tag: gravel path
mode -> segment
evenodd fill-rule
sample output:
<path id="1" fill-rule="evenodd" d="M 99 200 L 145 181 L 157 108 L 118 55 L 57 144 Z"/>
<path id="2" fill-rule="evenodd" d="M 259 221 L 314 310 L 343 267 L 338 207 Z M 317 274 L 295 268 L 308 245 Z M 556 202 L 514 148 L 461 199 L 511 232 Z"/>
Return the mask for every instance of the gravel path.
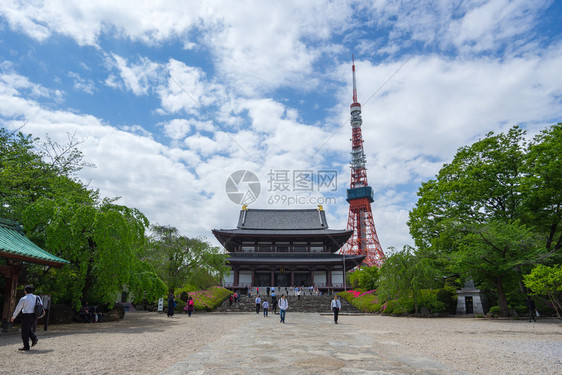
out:
<path id="1" fill-rule="evenodd" d="M 557 375 L 562 374 L 562 323 L 555 319 L 541 319 L 536 323 L 530 323 L 525 320 L 495 320 L 464 318 L 443 318 L 433 319 L 399 318 L 380 316 L 363 317 L 359 316 L 343 317 L 343 321 L 362 331 L 366 334 L 378 337 L 377 341 L 387 344 L 388 350 L 394 353 L 415 353 L 438 361 L 455 370 L 477 375 L 498 374 L 512 374 Z"/>
<path id="2" fill-rule="evenodd" d="M 115 322 L 85 324 L 51 325 L 46 332 L 38 328 L 39 343 L 28 352 L 20 352 L 16 349 L 23 345 L 19 334 L 0 337 L 0 374 L 131 374 L 157 374 L 167 367 L 191 353 L 195 353 L 207 344 L 216 341 L 235 327 L 242 325 L 253 317 L 249 314 L 241 315 L 195 314 L 190 318 L 185 314 L 176 315 L 172 318 L 167 318 L 165 314 L 137 312 L 125 314 L 125 319 Z"/>
<path id="3" fill-rule="evenodd" d="M 314 356 L 332 356 L 331 361 L 300 362 L 309 373 L 330 373 L 326 365 L 341 366 L 334 373 L 349 373 L 343 370 L 350 363 L 342 359 L 346 351 L 354 353 L 353 346 L 363 351 L 361 359 L 372 362 L 379 356 L 381 367 L 385 360 L 396 365 L 379 368 L 379 373 L 414 373 L 515 374 L 562 374 L 562 324 L 556 320 L 541 320 L 537 322 L 451 318 L 432 319 L 398 318 L 378 316 L 341 316 L 339 326 L 333 325 L 329 316 L 288 312 L 287 326 L 283 328 L 275 317 L 267 319 L 252 313 L 238 314 L 197 314 L 190 318 L 182 314 L 169 319 L 163 314 L 137 312 L 127 314 L 123 321 L 97 324 L 52 325 L 47 332 L 39 331 L 39 344 L 29 352 L 18 352 L 21 342 L 19 335 L 0 336 L 0 374 L 25 374 L 30 373 L 53 374 L 134 374 L 183 373 L 182 364 L 209 361 L 212 352 L 226 350 L 239 341 L 246 343 L 241 356 L 254 357 L 256 365 L 269 366 L 271 361 L 262 361 L 264 352 L 254 349 L 266 341 L 273 359 L 284 354 L 277 345 L 273 332 L 282 333 L 287 346 L 302 347 L 303 355 L 310 356 L 306 348 L 317 342 L 326 342 L 324 336 L 332 332 L 334 337 L 342 336 L 341 344 L 330 344 L 326 353 L 317 348 Z M 240 368 L 232 373 L 251 373 Z M 372 353 L 373 358 L 366 358 Z"/>

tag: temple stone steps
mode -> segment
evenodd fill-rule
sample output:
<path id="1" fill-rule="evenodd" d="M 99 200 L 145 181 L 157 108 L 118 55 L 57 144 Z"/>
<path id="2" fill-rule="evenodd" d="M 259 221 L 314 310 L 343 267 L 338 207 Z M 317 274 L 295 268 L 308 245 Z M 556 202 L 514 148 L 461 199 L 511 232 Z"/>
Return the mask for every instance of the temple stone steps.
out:
<path id="1" fill-rule="evenodd" d="M 289 311 L 298 312 L 308 312 L 327 313 L 331 312 L 331 302 L 334 296 L 326 295 L 317 296 L 315 295 L 301 296 L 300 300 L 294 296 L 288 296 L 289 307 Z M 255 297 L 242 296 L 239 303 L 233 303 L 231 307 L 229 301 L 227 300 L 214 311 L 221 312 L 255 312 Z M 359 311 L 344 299 L 340 299 L 342 307 L 341 313 L 358 313 Z M 270 306 L 269 312 L 273 311 L 272 307 Z M 268 300 L 271 304 L 271 296 Z M 263 302 L 264 296 L 261 296 Z M 260 306 L 260 314 L 262 310 Z"/>

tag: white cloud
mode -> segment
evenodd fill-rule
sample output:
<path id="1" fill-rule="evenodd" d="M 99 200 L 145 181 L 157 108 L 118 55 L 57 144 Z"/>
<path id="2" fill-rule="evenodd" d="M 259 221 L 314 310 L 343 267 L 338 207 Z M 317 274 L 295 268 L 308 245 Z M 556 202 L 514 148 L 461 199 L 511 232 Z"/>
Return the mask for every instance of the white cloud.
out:
<path id="1" fill-rule="evenodd" d="M 161 70 L 158 64 L 151 61 L 145 57 L 141 57 L 138 64 L 128 64 L 128 61 L 124 58 L 113 53 L 107 58 L 109 68 L 116 68 L 126 90 L 130 91 L 137 96 L 148 94 L 149 88 L 157 81 L 159 71 Z M 111 74 L 106 80 L 106 84 L 111 87 L 117 88 L 121 88 L 122 85 L 114 74 Z"/>
<path id="2" fill-rule="evenodd" d="M 80 91 L 93 95 L 95 90 L 95 85 L 93 81 L 89 79 L 85 79 L 81 77 L 78 73 L 72 72 L 68 72 L 68 76 L 73 79 L 74 84 L 74 88 L 79 91 Z"/>
<path id="3" fill-rule="evenodd" d="M 374 22 L 382 27 L 390 27 L 389 38 L 391 44 L 400 43 L 404 48 L 412 41 L 417 41 L 433 47 L 438 46 L 444 50 L 452 47 L 463 53 L 479 53 L 485 51 L 501 51 L 503 46 L 508 50 L 519 49 L 531 35 L 530 31 L 540 20 L 541 13 L 552 3 L 548 0 L 531 1 L 525 0 L 492 0 L 488 1 L 478 0 L 457 2 L 443 1 L 438 2 L 432 1 L 401 2 L 381 1 L 367 5 L 364 14 L 369 14 Z"/>

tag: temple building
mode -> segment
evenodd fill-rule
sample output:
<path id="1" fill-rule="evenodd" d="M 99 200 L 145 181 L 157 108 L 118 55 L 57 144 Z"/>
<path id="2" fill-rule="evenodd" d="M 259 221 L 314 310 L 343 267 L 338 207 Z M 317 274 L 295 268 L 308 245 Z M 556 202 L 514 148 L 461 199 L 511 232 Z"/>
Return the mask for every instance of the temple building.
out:
<path id="1" fill-rule="evenodd" d="M 231 271 L 224 281 L 224 286 L 232 290 L 244 288 L 273 286 L 278 287 L 303 286 L 313 286 L 321 289 L 345 289 L 345 272 L 359 265 L 364 259 L 365 255 L 341 255 L 336 253 L 352 235 L 353 230 L 329 229 L 324 210 L 320 205 L 318 209 L 248 209 L 244 207 L 241 211 L 236 229 L 216 229 L 211 231 L 228 252 Z"/>

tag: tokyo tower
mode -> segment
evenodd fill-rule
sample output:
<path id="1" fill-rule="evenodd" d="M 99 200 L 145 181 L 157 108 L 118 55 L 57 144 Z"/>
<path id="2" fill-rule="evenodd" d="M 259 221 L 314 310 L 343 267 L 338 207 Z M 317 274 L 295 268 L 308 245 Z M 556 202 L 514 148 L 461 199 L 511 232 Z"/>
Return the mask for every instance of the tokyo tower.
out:
<path id="1" fill-rule="evenodd" d="M 366 255 L 363 264 L 370 266 L 381 266 L 385 258 L 383 250 L 379 242 L 375 227 L 371 206 L 374 201 L 374 193 L 372 188 L 368 185 L 366 167 L 366 159 L 364 151 L 362 134 L 361 129 L 362 122 L 361 113 L 361 105 L 357 100 L 357 95 L 354 58 L 352 67 L 353 77 L 353 102 L 350 107 L 351 117 L 350 123 L 352 128 L 351 173 L 351 180 L 350 187 L 347 191 L 347 201 L 350 205 L 349 210 L 347 229 L 354 231 L 353 235 L 343 247 L 340 253 L 350 255 Z"/>

